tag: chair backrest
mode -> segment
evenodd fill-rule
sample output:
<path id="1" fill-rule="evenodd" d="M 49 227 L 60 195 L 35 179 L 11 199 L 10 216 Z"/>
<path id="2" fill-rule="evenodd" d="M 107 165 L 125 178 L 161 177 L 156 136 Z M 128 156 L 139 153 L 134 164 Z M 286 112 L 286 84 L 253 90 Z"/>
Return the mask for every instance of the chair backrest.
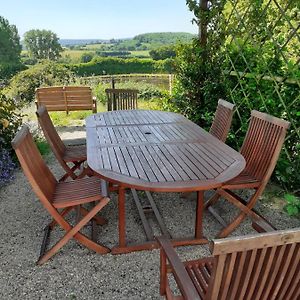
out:
<path id="1" fill-rule="evenodd" d="M 82 86 L 57 86 L 55 87 L 44 87 L 36 89 L 36 95 L 37 107 L 42 105 L 46 106 L 48 111 L 65 111 L 88 110 L 92 109 L 94 112 L 94 104 L 92 95 L 92 91 L 90 87 Z"/>
<path id="2" fill-rule="evenodd" d="M 119 110 L 126 110 L 137 109 L 137 98 L 138 90 L 130 89 L 107 89 L 105 90 L 107 97 L 107 107 L 108 111 Z"/>
<path id="3" fill-rule="evenodd" d="M 37 110 L 36 113 L 39 123 L 48 142 L 52 150 L 56 157 L 60 162 L 63 161 L 63 156 L 66 150 L 66 147 L 59 136 L 52 122 L 47 110 L 45 106 L 41 105 Z"/>
<path id="4" fill-rule="evenodd" d="M 288 122 L 264 113 L 259 112 L 255 110 L 251 112 L 251 117 L 250 122 L 245 139 L 240 152 L 244 157 L 246 161 L 246 166 L 245 171 L 260 181 L 267 183 L 274 169 L 280 153 L 286 134 L 287 130 L 289 127 L 290 123 Z"/>
<path id="5" fill-rule="evenodd" d="M 55 178 L 43 160 L 41 155 L 33 140 L 32 136 L 29 131 L 29 129 L 25 124 L 12 141 L 12 146 L 14 149 L 18 158 L 22 168 L 32 187 L 37 196 L 39 197 L 43 204 L 47 206 L 49 202 L 51 202 L 57 183 Z"/>
<path id="6" fill-rule="evenodd" d="M 212 125 L 210 129 L 210 133 L 222 141 L 225 142 L 231 125 L 235 105 L 231 103 L 221 99 L 219 99 L 218 104 Z"/>
<path id="7" fill-rule="evenodd" d="M 279 299 L 288 300 L 299 299 L 300 291 L 300 228 L 295 229 L 278 231 L 249 236 L 222 239 L 213 241 L 213 254 L 216 259 L 216 263 L 212 272 L 212 276 L 205 299 L 217 300 L 220 299 Z"/>

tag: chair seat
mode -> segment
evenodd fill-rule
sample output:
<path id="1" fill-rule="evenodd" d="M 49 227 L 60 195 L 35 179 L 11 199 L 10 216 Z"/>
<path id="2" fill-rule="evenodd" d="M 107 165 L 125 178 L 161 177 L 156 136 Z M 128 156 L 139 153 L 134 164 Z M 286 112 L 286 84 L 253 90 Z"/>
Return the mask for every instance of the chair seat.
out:
<path id="1" fill-rule="evenodd" d="M 185 268 L 195 287 L 200 296 L 201 299 L 204 299 L 205 296 L 207 291 L 210 279 L 212 274 L 213 266 L 215 261 L 215 257 L 207 257 L 209 258 L 199 259 L 201 260 L 188 261 L 184 263 L 185 267 Z"/>
<path id="2" fill-rule="evenodd" d="M 255 186 L 259 186 L 260 182 L 260 181 L 246 171 L 241 171 L 243 172 L 231 180 L 226 182 L 222 188 L 224 189 L 228 188 L 232 188 L 232 186 L 236 186 L 237 189 L 240 184 L 243 187 L 241 188 L 245 188 L 245 185 L 250 184 L 248 185 Z"/>
<path id="3" fill-rule="evenodd" d="M 68 162 L 81 161 L 86 160 L 86 145 L 77 145 L 73 146 L 67 146 L 63 157 L 64 161 Z"/>
<path id="4" fill-rule="evenodd" d="M 96 177 L 86 177 L 88 178 L 77 179 L 76 181 L 64 182 L 58 182 L 52 201 L 53 206 L 57 208 L 63 208 L 99 200 L 104 197 L 101 194 L 101 180 Z"/>

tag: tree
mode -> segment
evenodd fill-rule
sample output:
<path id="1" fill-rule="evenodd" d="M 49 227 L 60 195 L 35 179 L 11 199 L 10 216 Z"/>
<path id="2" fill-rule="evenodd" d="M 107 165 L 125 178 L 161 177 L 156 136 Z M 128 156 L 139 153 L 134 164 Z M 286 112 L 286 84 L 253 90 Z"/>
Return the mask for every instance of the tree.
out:
<path id="1" fill-rule="evenodd" d="M 23 67 L 20 62 L 20 57 L 21 51 L 20 38 L 17 29 L 15 25 L 10 25 L 8 21 L 4 18 L 0 16 L 0 79 L 6 79 Z"/>
<path id="2" fill-rule="evenodd" d="M 93 59 L 94 55 L 92 52 L 86 52 L 82 54 L 80 58 L 80 60 L 82 63 L 86 63 L 91 61 Z"/>
<path id="3" fill-rule="evenodd" d="M 175 50 L 173 46 L 165 46 L 163 47 L 159 47 L 161 48 L 154 49 L 149 52 L 150 56 L 155 60 L 161 60 L 174 57 L 176 56 L 176 54 Z"/>
<path id="4" fill-rule="evenodd" d="M 47 59 L 56 60 L 60 57 L 60 53 L 63 49 L 59 43 L 59 40 L 56 34 L 49 30 L 30 30 L 24 34 L 24 42 L 26 47 L 29 52 L 29 55 L 37 59 Z"/>

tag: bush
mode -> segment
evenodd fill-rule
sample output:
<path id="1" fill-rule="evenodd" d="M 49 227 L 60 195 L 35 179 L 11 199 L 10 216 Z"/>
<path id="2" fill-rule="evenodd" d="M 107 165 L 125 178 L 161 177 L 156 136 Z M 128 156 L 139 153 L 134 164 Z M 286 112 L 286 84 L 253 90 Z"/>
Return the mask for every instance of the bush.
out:
<path id="1" fill-rule="evenodd" d="M 68 84 L 74 77 L 71 71 L 63 65 L 58 64 L 54 62 L 47 61 L 43 61 L 38 64 L 33 66 L 26 70 L 19 73 L 12 78 L 8 86 L 4 91 L 5 95 L 10 99 L 17 99 L 18 104 L 22 105 L 33 101 L 35 96 L 35 89 L 41 86 L 48 86 Z"/>
<path id="2" fill-rule="evenodd" d="M 0 82 L 8 80 L 10 78 L 18 72 L 25 69 L 27 68 L 24 65 L 17 63 L 18 64 L 6 63 L 1 62 L 0 65 Z"/>
<path id="3" fill-rule="evenodd" d="M 294 195 L 290 194 L 286 194 L 284 197 L 287 204 L 286 204 L 284 208 L 287 213 L 292 216 L 296 216 L 300 214 L 300 198 L 299 198 Z"/>
<path id="4" fill-rule="evenodd" d="M 4 95 L 0 93 L 0 155 L 0 187 L 9 182 L 13 177 L 13 171 L 16 166 L 12 159 L 13 153 L 11 145 L 11 141 L 15 135 L 22 122 L 22 116 L 16 112 L 16 107 L 15 103 L 11 100 L 6 99 Z"/>
<path id="5" fill-rule="evenodd" d="M 94 58 L 91 62 L 71 65 L 69 67 L 76 75 L 81 76 L 87 76 L 109 74 L 119 74 L 142 73 L 170 73 L 171 69 L 171 60 L 158 61 L 154 61 L 151 59 L 144 59 L 130 58 L 126 59 L 109 57 L 107 58 Z"/>
<path id="6" fill-rule="evenodd" d="M 204 58 L 204 51 L 200 46 L 199 41 L 195 39 L 191 44 L 178 45 L 176 49 L 177 53 L 175 60 L 175 67 L 176 75 L 173 87 L 172 96 L 165 99 L 163 105 L 166 110 L 171 110 L 182 113 L 190 119 L 204 128 L 208 128 L 212 119 L 219 98 L 224 98 L 226 87 L 221 69 L 220 57 L 211 55 Z"/>
<path id="7" fill-rule="evenodd" d="M 85 63 L 89 62 L 93 59 L 94 55 L 94 53 L 90 52 L 86 52 L 82 54 L 80 58 L 80 62 Z"/>
<path id="8" fill-rule="evenodd" d="M 176 55 L 175 47 L 172 45 L 168 46 L 166 46 L 151 50 L 149 53 L 151 57 L 155 60 L 163 60 L 169 58 L 174 58 Z"/>
<path id="9" fill-rule="evenodd" d="M 0 109 L 0 148 L 2 149 L 6 149 L 11 152 L 11 141 L 22 123 L 22 115 L 16 112 L 17 107 L 16 103 L 12 100 L 8 99 L 2 94 L 0 92 L 0 104 L 1 102 Z"/>
<path id="10" fill-rule="evenodd" d="M 162 91 L 152 86 L 145 86 L 147 87 L 143 89 L 139 88 L 139 97 L 145 100 L 149 100 L 155 98 L 160 98 L 164 95 L 166 94 L 162 92 Z"/>

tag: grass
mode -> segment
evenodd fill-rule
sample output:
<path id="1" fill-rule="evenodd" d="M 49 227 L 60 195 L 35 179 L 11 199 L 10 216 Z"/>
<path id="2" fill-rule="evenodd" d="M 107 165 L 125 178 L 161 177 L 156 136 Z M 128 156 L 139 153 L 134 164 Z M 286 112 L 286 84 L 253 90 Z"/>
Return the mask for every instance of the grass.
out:
<path id="1" fill-rule="evenodd" d="M 49 144 L 45 141 L 47 140 L 40 138 L 42 137 L 39 137 L 35 139 L 35 142 L 42 156 L 49 154 L 51 150 Z"/>

